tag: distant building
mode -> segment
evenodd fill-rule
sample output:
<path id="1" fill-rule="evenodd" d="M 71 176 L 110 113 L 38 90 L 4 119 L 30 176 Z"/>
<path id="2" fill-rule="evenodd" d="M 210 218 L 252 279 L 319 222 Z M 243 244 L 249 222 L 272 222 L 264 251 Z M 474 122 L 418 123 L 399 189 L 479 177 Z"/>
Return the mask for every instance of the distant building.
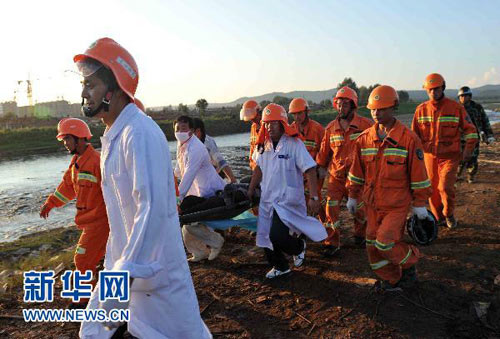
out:
<path id="1" fill-rule="evenodd" d="M 54 117 L 58 118 L 67 117 L 76 117 L 81 116 L 80 104 L 69 104 L 69 102 L 65 100 L 57 100 L 59 101 L 44 102 L 35 104 L 33 114 L 33 116 L 41 118 L 46 117 Z"/>
<path id="2" fill-rule="evenodd" d="M 10 101 L 6 102 L 0 103 L 0 117 L 2 117 L 8 115 L 8 114 L 16 116 L 18 115 L 18 107 L 16 102 L 14 101 Z"/>
<path id="3" fill-rule="evenodd" d="M 52 117 L 56 118 L 69 117 L 77 117 L 81 116 L 81 105 L 77 103 L 75 104 L 71 104 L 65 100 L 59 100 L 55 101 L 38 103 L 33 106 L 22 106 L 18 107 L 16 102 L 12 101 L 0 103 L 0 117 L 6 116 L 7 114 L 11 114 L 19 118 L 33 117 L 42 118 L 48 118 Z"/>

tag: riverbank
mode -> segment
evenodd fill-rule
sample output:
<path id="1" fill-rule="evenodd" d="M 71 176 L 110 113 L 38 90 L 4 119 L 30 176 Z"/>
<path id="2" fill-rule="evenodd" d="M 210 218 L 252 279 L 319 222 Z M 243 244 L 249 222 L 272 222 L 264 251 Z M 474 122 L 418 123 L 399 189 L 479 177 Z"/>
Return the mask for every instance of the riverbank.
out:
<path id="1" fill-rule="evenodd" d="M 55 122 L 53 126 L 41 126 L 25 127 L 17 129 L 0 130 L 0 159 L 5 159 L 22 156 L 37 154 L 49 154 L 64 151 L 62 144 L 56 140 L 57 130 L 57 125 Z M 203 118 L 207 133 L 212 136 L 226 135 L 246 132 L 250 132 L 250 124 L 239 120 L 238 116 L 229 116 L 227 117 L 207 117 Z M 325 126 L 334 118 L 336 114 L 333 109 L 329 109 L 311 113 L 310 117 Z M 105 128 L 101 122 L 95 122 L 90 124 L 90 128 L 93 135 L 91 142 L 95 147 L 100 148 L 100 136 L 102 136 Z M 168 140 L 172 141 L 175 140 L 173 128 L 173 121 L 167 120 L 158 120 L 156 121 L 164 132 Z M 406 103 L 401 105 L 398 111 L 398 115 L 413 114 L 417 103 Z M 364 116 L 370 116 L 369 111 L 365 108 L 360 108 L 359 113 Z"/>
<path id="2" fill-rule="evenodd" d="M 55 137 L 57 134 L 57 125 L 52 126 L 36 127 L 25 127 L 20 129 L 0 131 L 0 159 L 5 159 L 22 156 L 38 154 L 49 154 L 57 152 L 64 151 L 64 147 Z M 204 118 L 207 131 L 213 136 L 241 133 L 249 131 L 249 125 L 239 120 L 227 118 Z M 93 135 L 91 142 L 95 147 L 100 148 L 100 136 L 104 134 L 105 126 L 100 122 L 96 122 L 89 125 L 91 132 Z M 169 141 L 175 140 L 172 121 L 162 120 L 156 121 L 165 134 Z"/>
<path id="3" fill-rule="evenodd" d="M 275 281 L 267 281 L 262 278 L 268 268 L 263 253 L 250 252 L 256 241 L 247 231 L 236 229 L 226 236 L 225 246 L 217 260 L 190 265 L 203 319 L 214 335 L 220 338 L 329 338 L 333 337 L 384 338 L 390 337 L 405 338 L 465 337 L 494 338 L 500 334 L 500 224 L 500 142 L 482 146 L 476 183 L 457 182 L 456 216 L 459 222 L 458 227 L 451 230 L 440 228 L 438 238 L 432 245 L 420 248 L 424 256 L 418 265 L 420 283 L 418 289 L 401 293 L 379 295 L 370 288 L 375 278 L 367 263 L 366 250 L 355 247 L 350 241 L 351 235 L 350 218 L 342 205 L 341 219 L 345 221 L 342 231 L 342 252 L 338 258 L 327 259 L 322 256 L 322 245 L 308 242 L 305 265 L 286 278 Z M 0 336 L 12 338 L 77 338 L 79 323 L 25 323 L 20 316 L 23 308 L 65 308 L 67 303 L 59 297 L 61 282 L 56 281 L 54 303 L 29 304 L 23 303 L 22 272 L 29 269 L 46 270 L 74 269 L 71 259 L 79 231 L 73 226 L 30 235 L 13 242 L 0 244 L 0 288 L 4 287 L 8 290 L 0 296 Z M 500 139 L 500 125 L 494 127 L 496 139 Z M 478 317 L 479 308 L 485 313 Z"/>

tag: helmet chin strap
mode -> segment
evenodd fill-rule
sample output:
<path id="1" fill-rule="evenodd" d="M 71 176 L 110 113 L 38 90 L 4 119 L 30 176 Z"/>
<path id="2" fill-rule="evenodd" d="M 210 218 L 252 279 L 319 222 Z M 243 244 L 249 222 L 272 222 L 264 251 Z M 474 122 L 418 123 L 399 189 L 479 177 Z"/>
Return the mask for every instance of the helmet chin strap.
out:
<path id="1" fill-rule="evenodd" d="M 113 92 L 109 91 L 108 91 L 98 107 L 93 110 L 88 107 L 84 107 L 84 98 L 82 98 L 81 109 L 83 113 L 86 117 L 93 117 L 98 114 L 103 109 L 105 113 L 109 112 L 109 108 L 110 102 Z"/>
<path id="2" fill-rule="evenodd" d="M 73 142 L 74 146 L 73 150 L 71 151 L 70 152 L 71 155 L 75 155 L 77 152 L 77 150 L 78 138 L 73 135 L 70 136 L 73 138 Z"/>

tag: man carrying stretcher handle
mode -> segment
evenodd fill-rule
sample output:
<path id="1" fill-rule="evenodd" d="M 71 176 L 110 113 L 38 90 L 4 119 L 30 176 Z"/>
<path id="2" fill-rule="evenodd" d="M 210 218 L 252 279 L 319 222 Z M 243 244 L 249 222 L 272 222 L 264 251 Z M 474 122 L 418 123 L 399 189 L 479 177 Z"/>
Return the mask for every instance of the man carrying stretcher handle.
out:
<path id="1" fill-rule="evenodd" d="M 225 186 L 225 181 L 217 173 L 210 160 L 209 154 L 203 143 L 194 135 L 193 122 L 192 118 L 185 116 L 179 116 L 174 124 L 175 136 L 178 142 L 177 147 L 177 165 L 174 172 L 176 177 L 181 179 L 179 186 L 179 197 L 182 202 L 180 206 L 181 210 L 187 209 L 199 203 L 207 198 L 213 197 L 217 191 L 223 190 Z M 184 242 L 187 249 L 193 256 L 187 260 L 193 262 L 197 262 L 205 259 L 212 260 L 218 256 L 224 242 L 224 238 L 205 225 L 196 223 L 183 226 L 182 231 Z"/>
<path id="2" fill-rule="evenodd" d="M 247 196 L 251 199 L 258 184 L 261 183 L 261 194 L 257 230 L 257 246 L 264 248 L 268 260 L 273 267 L 265 276 L 270 279 L 292 272 L 283 253 L 293 255 L 295 267 L 302 266 L 305 256 L 306 241 L 290 234 L 300 235 L 304 234 L 314 241 L 320 241 L 325 239 L 327 235 L 320 221 L 307 215 L 306 205 L 304 195 L 303 174 L 306 174 L 310 192 L 308 207 L 313 214 L 318 213 L 320 206 L 317 189 L 316 164 L 299 138 L 297 130 L 288 125 L 287 113 L 282 106 L 273 103 L 266 106 L 263 112 L 262 121 L 264 128 L 260 129 L 258 140 L 259 149 L 254 155 L 256 163 Z"/>

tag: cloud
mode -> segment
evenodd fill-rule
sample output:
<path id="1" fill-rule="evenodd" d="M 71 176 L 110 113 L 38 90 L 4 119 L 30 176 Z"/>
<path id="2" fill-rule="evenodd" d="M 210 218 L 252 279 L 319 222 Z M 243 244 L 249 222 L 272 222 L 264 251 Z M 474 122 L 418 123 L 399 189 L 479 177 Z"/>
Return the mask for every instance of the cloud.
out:
<path id="1" fill-rule="evenodd" d="M 467 82 L 468 86 L 473 87 L 475 87 L 477 84 L 477 79 L 478 78 L 474 77 Z"/>
<path id="2" fill-rule="evenodd" d="M 485 82 L 499 82 L 500 80 L 500 75 L 495 67 L 492 67 L 491 69 L 484 73 L 483 78 Z"/>
<path id="3" fill-rule="evenodd" d="M 490 84 L 496 84 L 500 83 L 500 69 L 496 67 L 491 67 L 490 69 L 485 72 L 484 72 L 482 76 L 474 77 L 469 80 L 468 80 L 467 84 L 472 87 L 476 87 L 485 85 Z"/>

